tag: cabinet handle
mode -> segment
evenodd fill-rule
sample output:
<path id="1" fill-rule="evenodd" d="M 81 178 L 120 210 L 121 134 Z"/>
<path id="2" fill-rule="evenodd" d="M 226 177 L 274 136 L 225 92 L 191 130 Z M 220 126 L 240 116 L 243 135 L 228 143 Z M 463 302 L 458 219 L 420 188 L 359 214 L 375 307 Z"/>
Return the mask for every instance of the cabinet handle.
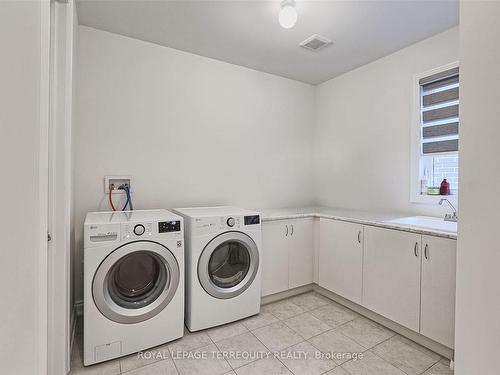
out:
<path id="1" fill-rule="evenodd" d="M 362 232 L 360 231 L 358 231 L 358 236 L 357 237 L 358 243 L 362 244 L 361 243 L 361 236 Z"/>
<path id="2" fill-rule="evenodd" d="M 288 225 L 286 225 L 286 226 L 286 235 L 287 237 L 289 232 Z"/>
<path id="3" fill-rule="evenodd" d="M 417 258 L 418 256 L 418 242 L 416 242 L 414 248 L 414 254 Z"/>
<path id="4" fill-rule="evenodd" d="M 294 233 L 294 228 L 292 223 L 291 225 L 291 235 L 295 234 Z"/>
<path id="5" fill-rule="evenodd" d="M 424 252 L 424 256 L 427 261 L 429 258 L 428 249 L 429 245 L 427 243 L 425 246 Z"/>

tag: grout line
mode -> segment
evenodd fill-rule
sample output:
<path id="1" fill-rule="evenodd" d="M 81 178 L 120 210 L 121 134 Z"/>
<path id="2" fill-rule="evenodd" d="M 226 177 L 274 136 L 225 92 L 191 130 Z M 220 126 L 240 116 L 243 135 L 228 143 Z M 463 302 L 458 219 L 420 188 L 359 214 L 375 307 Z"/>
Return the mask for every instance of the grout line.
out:
<path id="1" fill-rule="evenodd" d="M 273 358 L 277 360 L 279 361 L 277 362 L 280 362 L 290 373 L 295 375 L 295 373 L 284 363 L 278 358 L 275 358 L 277 357 L 273 355 Z"/>
<path id="2" fill-rule="evenodd" d="M 121 370 L 121 362 L 120 365 L 120 374 L 126 375 L 127 374 L 138 371 L 151 366 L 162 362 L 165 361 L 171 360 L 175 367 L 178 374 L 180 374 L 179 373 L 172 358 L 165 358 L 167 359 L 163 359 L 152 362 L 142 366 L 136 367 L 138 368 L 133 368 L 127 371 L 123 372 Z M 132 354 L 136 354 L 138 353 L 134 353 Z M 122 357 L 120 358 L 124 358 L 126 357 Z"/>
<path id="3" fill-rule="evenodd" d="M 207 334 L 207 335 L 212 342 L 213 344 L 216 348 L 218 352 L 222 352 L 220 348 L 214 340 Z M 231 370 L 224 373 L 224 374 L 232 371 L 235 372 L 233 367 L 225 357 L 224 360 L 227 364 Z M 233 336 L 231 336 L 221 340 L 219 340 L 219 342 L 224 340 L 239 336 L 245 334 L 250 331 L 246 330 L 248 331 L 241 334 Z"/>
<path id="4" fill-rule="evenodd" d="M 217 343 L 219 343 L 223 341 L 238 337 L 250 333 L 248 332 L 252 333 L 251 332 L 250 330 L 245 331 L 247 332 L 240 333 L 236 335 L 232 336 L 230 336 L 226 338 L 216 341 L 214 341 L 212 340 L 214 344 L 218 347 Z"/>
<path id="5" fill-rule="evenodd" d="M 294 372 L 285 365 L 287 364 L 284 363 L 278 358 L 274 355 L 275 351 L 273 351 L 266 346 L 252 331 L 250 331 L 254 336 L 265 348 L 269 350 L 269 353 L 271 353 L 272 357 L 273 358 L 277 360 L 291 373 L 294 374 Z M 290 347 L 298 344 L 293 344 L 295 345 L 288 346 Z M 283 349 L 281 350 L 287 350 L 285 349 L 287 348 Z M 296 332 L 293 330 L 292 330 L 292 331 Z"/>
<path id="6" fill-rule="evenodd" d="M 291 373 L 295 375 L 295 374 L 292 370 L 292 369 L 287 366 L 282 360 L 278 358 L 273 354 L 273 357 L 276 359 Z M 296 344 L 294 344 L 290 346 L 278 351 L 284 351 L 292 347 L 300 344 L 305 342 L 307 341 L 303 341 Z M 299 375 L 301 374 L 296 374 Z"/>
<path id="7" fill-rule="evenodd" d="M 377 344 L 373 346 L 370 348 L 368 349 L 372 349 L 396 337 L 396 334 L 389 337 L 390 338 L 385 339 Z"/>
<path id="8" fill-rule="evenodd" d="M 320 375 L 326 374 L 341 366 L 339 365 L 335 362 L 333 363 L 335 363 L 335 367 L 332 368 L 326 371 L 320 373 Z"/>
<path id="9" fill-rule="evenodd" d="M 400 341 L 400 343 L 409 347 L 417 351 L 421 354 L 426 356 L 432 359 L 428 354 L 424 352 L 417 348 L 415 348 L 408 344 L 404 342 Z M 422 372 L 418 374 L 422 374 L 441 360 L 443 357 L 439 356 L 441 357 L 438 360 L 434 362 Z M 401 369 L 397 366 L 386 360 L 379 355 L 373 352 L 371 352 L 380 358 L 391 364 L 395 367 L 406 373 L 405 371 Z M 396 336 L 392 336 L 392 337 L 378 344 L 370 349 L 370 351 L 377 346 L 378 346 Z M 417 342 L 416 344 L 420 346 Z"/>
<path id="10" fill-rule="evenodd" d="M 376 353 L 374 352 L 370 349 L 370 353 L 374 355 L 380 359 L 381 360 L 389 364 L 402 372 L 402 373 L 407 374 L 404 370 L 395 365 L 382 357 Z M 386 339 L 384 342 L 387 341 Z M 377 346 L 379 345 L 378 343 Z"/>
<path id="11" fill-rule="evenodd" d="M 410 375 L 412 375 L 407 373 L 402 369 L 374 352 L 371 350 L 396 336 L 392 336 L 369 349 L 370 353 L 371 353 L 385 362 L 389 363 L 391 365 L 406 374 Z M 423 374 L 426 371 L 432 367 L 442 359 L 442 357 L 433 363 L 423 371 L 419 373 L 419 375 Z M 401 342 L 401 344 L 406 345 L 418 351 L 422 354 L 426 355 L 426 353 L 424 353 L 416 348 L 414 348 L 407 344 L 403 342 Z"/>
<path id="12" fill-rule="evenodd" d="M 230 360 L 228 360 L 224 358 L 230 367 L 233 371 L 238 368 L 246 366 L 248 364 L 250 364 L 258 360 L 258 359 L 251 360 L 251 361 L 247 363 L 237 367 L 233 367 L 229 361 Z M 255 337 L 251 331 L 247 331 L 247 332 L 237 335 L 226 338 L 229 339 L 241 336 L 249 333 L 253 336 Z M 216 343 L 218 342 L 214 342 L 215 345 L 219 352 L 221 352 L 222 351 L 221 347 Z M 219 343 L 222 341 L 227 340 L 225 339 L 218 341 Z M 267 347 L 263 346 L 267 349 Z"/>
<path id="13" fill-rule="evenodd" d="M 365 346 L 360 344 L 360 343 L 346 335 L 345 335 L 341 332 L 335 332 L 345 337 L 350 340 L 351 340 L 360 346 L 365 349 L 362 353 L 366 353 L 368 351 L 382 360 L 388 363 L 394 367 L 400 369 L 394 365 L 371 351 L 373 348 L 391 339 L 394 335 L 386 339 L 375 345 L 370 348 L 366 348 Z M 311 338 L 311 339 L 320 335 L 327 332 L 333 331 L 337 328 L 350 322 L 351 322 L 356 319 L 353 319 L 338 326 L 329 330 L 312 337 Z M 344 370 L 350 374 L 350 372 L 343 368 L 342 365 L 349 362 L 353 361 L 353 359 L 346 361 L 339 365 L 334 361 L 336 365 L 336 367 L 340 367 Z M 323 351 L 318 348 L 312 343 L 308 341 L 309 339 L 306 341 L 308 342 L 319 351 L 324 353 Z"/>
<path id="14" fill-rule="evenodd" d="M 332 331 L 336 329 L 335 328 L 331 328 L 327 330 L 315 335 L 310 337 L 311 338 L 305 339 L 305 340 L 309 342 L 309 340 L 310 340 L 324 334 Z M 310 344 L 314 346 L 312 343 Z"/>
<path id="15" fill-rule="evenodd" d="M 423 370 L 425 371 L 420 372 L 419 375 L 421 375 L 425 373 L 425 372 L 437 364 L 435 363 L 431 365 L 425 369 Z"/>
<path id="16" fill-rule="evenodd" d="M 352 373 L 342 366 L 344 364 L 338 366 L 341 367 L 347 374 L 352 375 Z M 343 362 L 345 363 L 349 362 L 348 360 L 347 362 Z"/>
<path id="17" fill-rule="evenodd" d="M 326 323 L 309 313 L 314 319 L 316 319 L 322 323 L 329 327 L 330 328 L 326 330 L 321 332 L 316 335 L 314 335 L 309 338 L 305 338 L 301 333 L 289 326 L 290 325 L 286 323 L 286 321 L 300 316 L 300 315 L 304 315 L 309 312 L 305 312 L 296 316 L 283 321 L 283 322 L 286 326 L 294 331 L 302 337 L 306 341 L 313 337 L 314 337 L 330 330 L 334 328 L 332 327 Z"/>
<path id="18" fill-rule="evenodd" d="M 340 334 L 346 337 L 355 342 L 359 345 L 366 348 L 367 350 L 369 350 L 383 343 L 396 336 L 398 334 L 393 331 L 384 327 L 383 328 L 393 333 L 391 336 L 368 348 L 364 345 L 359 342 L 355 339 L 348 336 L 341 332 L 337 332 Z M 344 325 L 346 324 L 350 322 L 348 322 L 343 324 L 341 325 Z M 352 320 L 351 321 L 352 323 Z"/>
<path id="19" fill-rule="evenodd" d="M 177 373 L 178 374 L 180 375 L 180 373 L 179 369 L 178 369 L 172 354 L 172 352 L 171 352 L 169 347 L 167 347 L 167 351 L 168 349 L 171 357 L 172 362 Z"/>
<path id="20" fill-rule="evenodd" d="M 277 350 L 272 350 L 268 347 L 267 347 L 265 343 L 260 340 L 252 331 L 250 331 L 257 339 L 258 341 L 262 343 L 262 345 L 272 353 L 273 353 L 277 351 L 282 351 L 287 349 L 293 346 L 298 344 L 298 343 L 290 345 L 285 348 Z M 296 331 L 287 326 L 285 326 L 293 331 L 293 332 L 299 334 Z M 301 338 L 303 337 L 299 335 Z M 306 340 L 302 341 L 303 342 Z M 263 328 L 262 326 L 261 328 Z"/>
<path id="21" fill-rule="evenodd" d="M 417 347 L 413 347 L 405 342 L 402 342 L 405 344 L 420 352 L 422 354 L 426 355 L 430 357 L 428 353 L 426 352 L 430 352 L 439 356 L 440 358 L 439 360 L 446 358 L 440 355 L 440 354 L 433 351 L 406 337 L 402 335 L 398 334 L 396 334 L 406 340 L 411 342 L 418 346 Z M 423 349 L 425 350 L 420 350 Z"/>
<path id="22" fill-rule="evenodd" d="M 205 332 L 209 330 L 210 329 L 207 329 L 200 332 L 204 332 L 212 343 L 212 344 L 209 345 L 214 345 L 217 349 L 219 352 L 220 350 L 215 341 Z M 224 358 L 225 361 L 234 373 L 234 370 L 229 362 Z M 228 373 L 232 371 L 230 371 L 225 372 Z"/>

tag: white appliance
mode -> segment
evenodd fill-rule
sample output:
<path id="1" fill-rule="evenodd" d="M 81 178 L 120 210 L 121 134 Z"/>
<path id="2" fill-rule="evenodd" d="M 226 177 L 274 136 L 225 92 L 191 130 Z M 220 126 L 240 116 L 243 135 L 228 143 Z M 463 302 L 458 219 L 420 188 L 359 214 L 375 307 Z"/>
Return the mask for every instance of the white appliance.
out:
<path id="1" fill-rule="evenodd" d="M 186 309 L 185 324 L 190 331 L 195 331 L 232 322 L 259 313 L 260 309 L 261 287 L 260 272 L 261 226 L 259 213 L 234 207 L 209 207 L 207 208 L 182 208 L 173 210 L 185 218 L 186 234 Z"/>
<path id="2" fill-rule="evenodd" d="M 183 336 L 184 320 L 184 255 L 183 218 L 165 210 L 148 210 L 143 211 L 87 213 L 84 227 L 84 365 L 89 365 L 143 350 L 165 343 Z"/>

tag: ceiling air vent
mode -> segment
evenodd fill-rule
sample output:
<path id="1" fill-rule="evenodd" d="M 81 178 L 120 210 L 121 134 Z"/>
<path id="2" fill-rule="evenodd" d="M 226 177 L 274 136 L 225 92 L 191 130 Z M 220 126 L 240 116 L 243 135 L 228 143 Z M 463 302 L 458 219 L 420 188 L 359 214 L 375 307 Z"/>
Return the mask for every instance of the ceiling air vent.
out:
<path id="1" fill-rule="evenodd" d="M 304 48 L 313 51 L 318 51 L 324 47 L 332 43 L 331 40 L 317 34 L 314 34 L 300 43 L 299 45 Z"/>

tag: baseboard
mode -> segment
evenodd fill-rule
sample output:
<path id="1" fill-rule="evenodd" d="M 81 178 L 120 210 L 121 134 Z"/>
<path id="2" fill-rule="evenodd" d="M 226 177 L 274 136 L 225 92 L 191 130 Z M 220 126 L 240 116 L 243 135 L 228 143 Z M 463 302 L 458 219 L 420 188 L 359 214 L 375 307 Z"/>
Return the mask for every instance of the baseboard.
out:
<path id="1" fill-rule="evenodd" d="M 69 373 L 71 367 L 71 363 L 72 359 L 71 357 L 73 352 L 73 348 L 75 344 L 76 331 L 77 327 L 77 312 L 76 303 L 73 307 L 72 312 L 70 319 L 70 325 L 71 329 L 70 334 L 70 348 L 69 359 L 67 372 Z"/>
<path id="2" fill-rule="evenodd" d="M 76 312 L 76 316 L 78 317 L 82 317 L 83 315 L 83 301 L 81 300 L 77 301 L 75 301 L 74 307 Z"/>
<path id="3" fill-rule="evenodd" d="M 309 285 L 302 286 L 285 291 L 270 295 L 262 297 L 261 300 L 261 305 L 263 305 L 278 301 L 284 299 L 297 295 L 308 292 L 312 290 L 315 284 L 307 284 Z"/>
<path id="4" fill-rule="evenodd" d="M 313 286 L 313 290 L 322 295 L 368 318 L 417 343 L 441 355 L 442 356 L 451 360 L 454 358 L 454 350 L 439 343 L 403 326 L 376 313 L 364 307 L 346 299 L 315 284 Z"/>
<path id="5" fill-rule="evenodd" d="M 76 314 L 76 310 L 74 307 L 70 325 L 71 324 L 70 343 L 70 348 L 72 351 L 73 347 L 76 334 L 76 325 L 77 321 Z"/>

